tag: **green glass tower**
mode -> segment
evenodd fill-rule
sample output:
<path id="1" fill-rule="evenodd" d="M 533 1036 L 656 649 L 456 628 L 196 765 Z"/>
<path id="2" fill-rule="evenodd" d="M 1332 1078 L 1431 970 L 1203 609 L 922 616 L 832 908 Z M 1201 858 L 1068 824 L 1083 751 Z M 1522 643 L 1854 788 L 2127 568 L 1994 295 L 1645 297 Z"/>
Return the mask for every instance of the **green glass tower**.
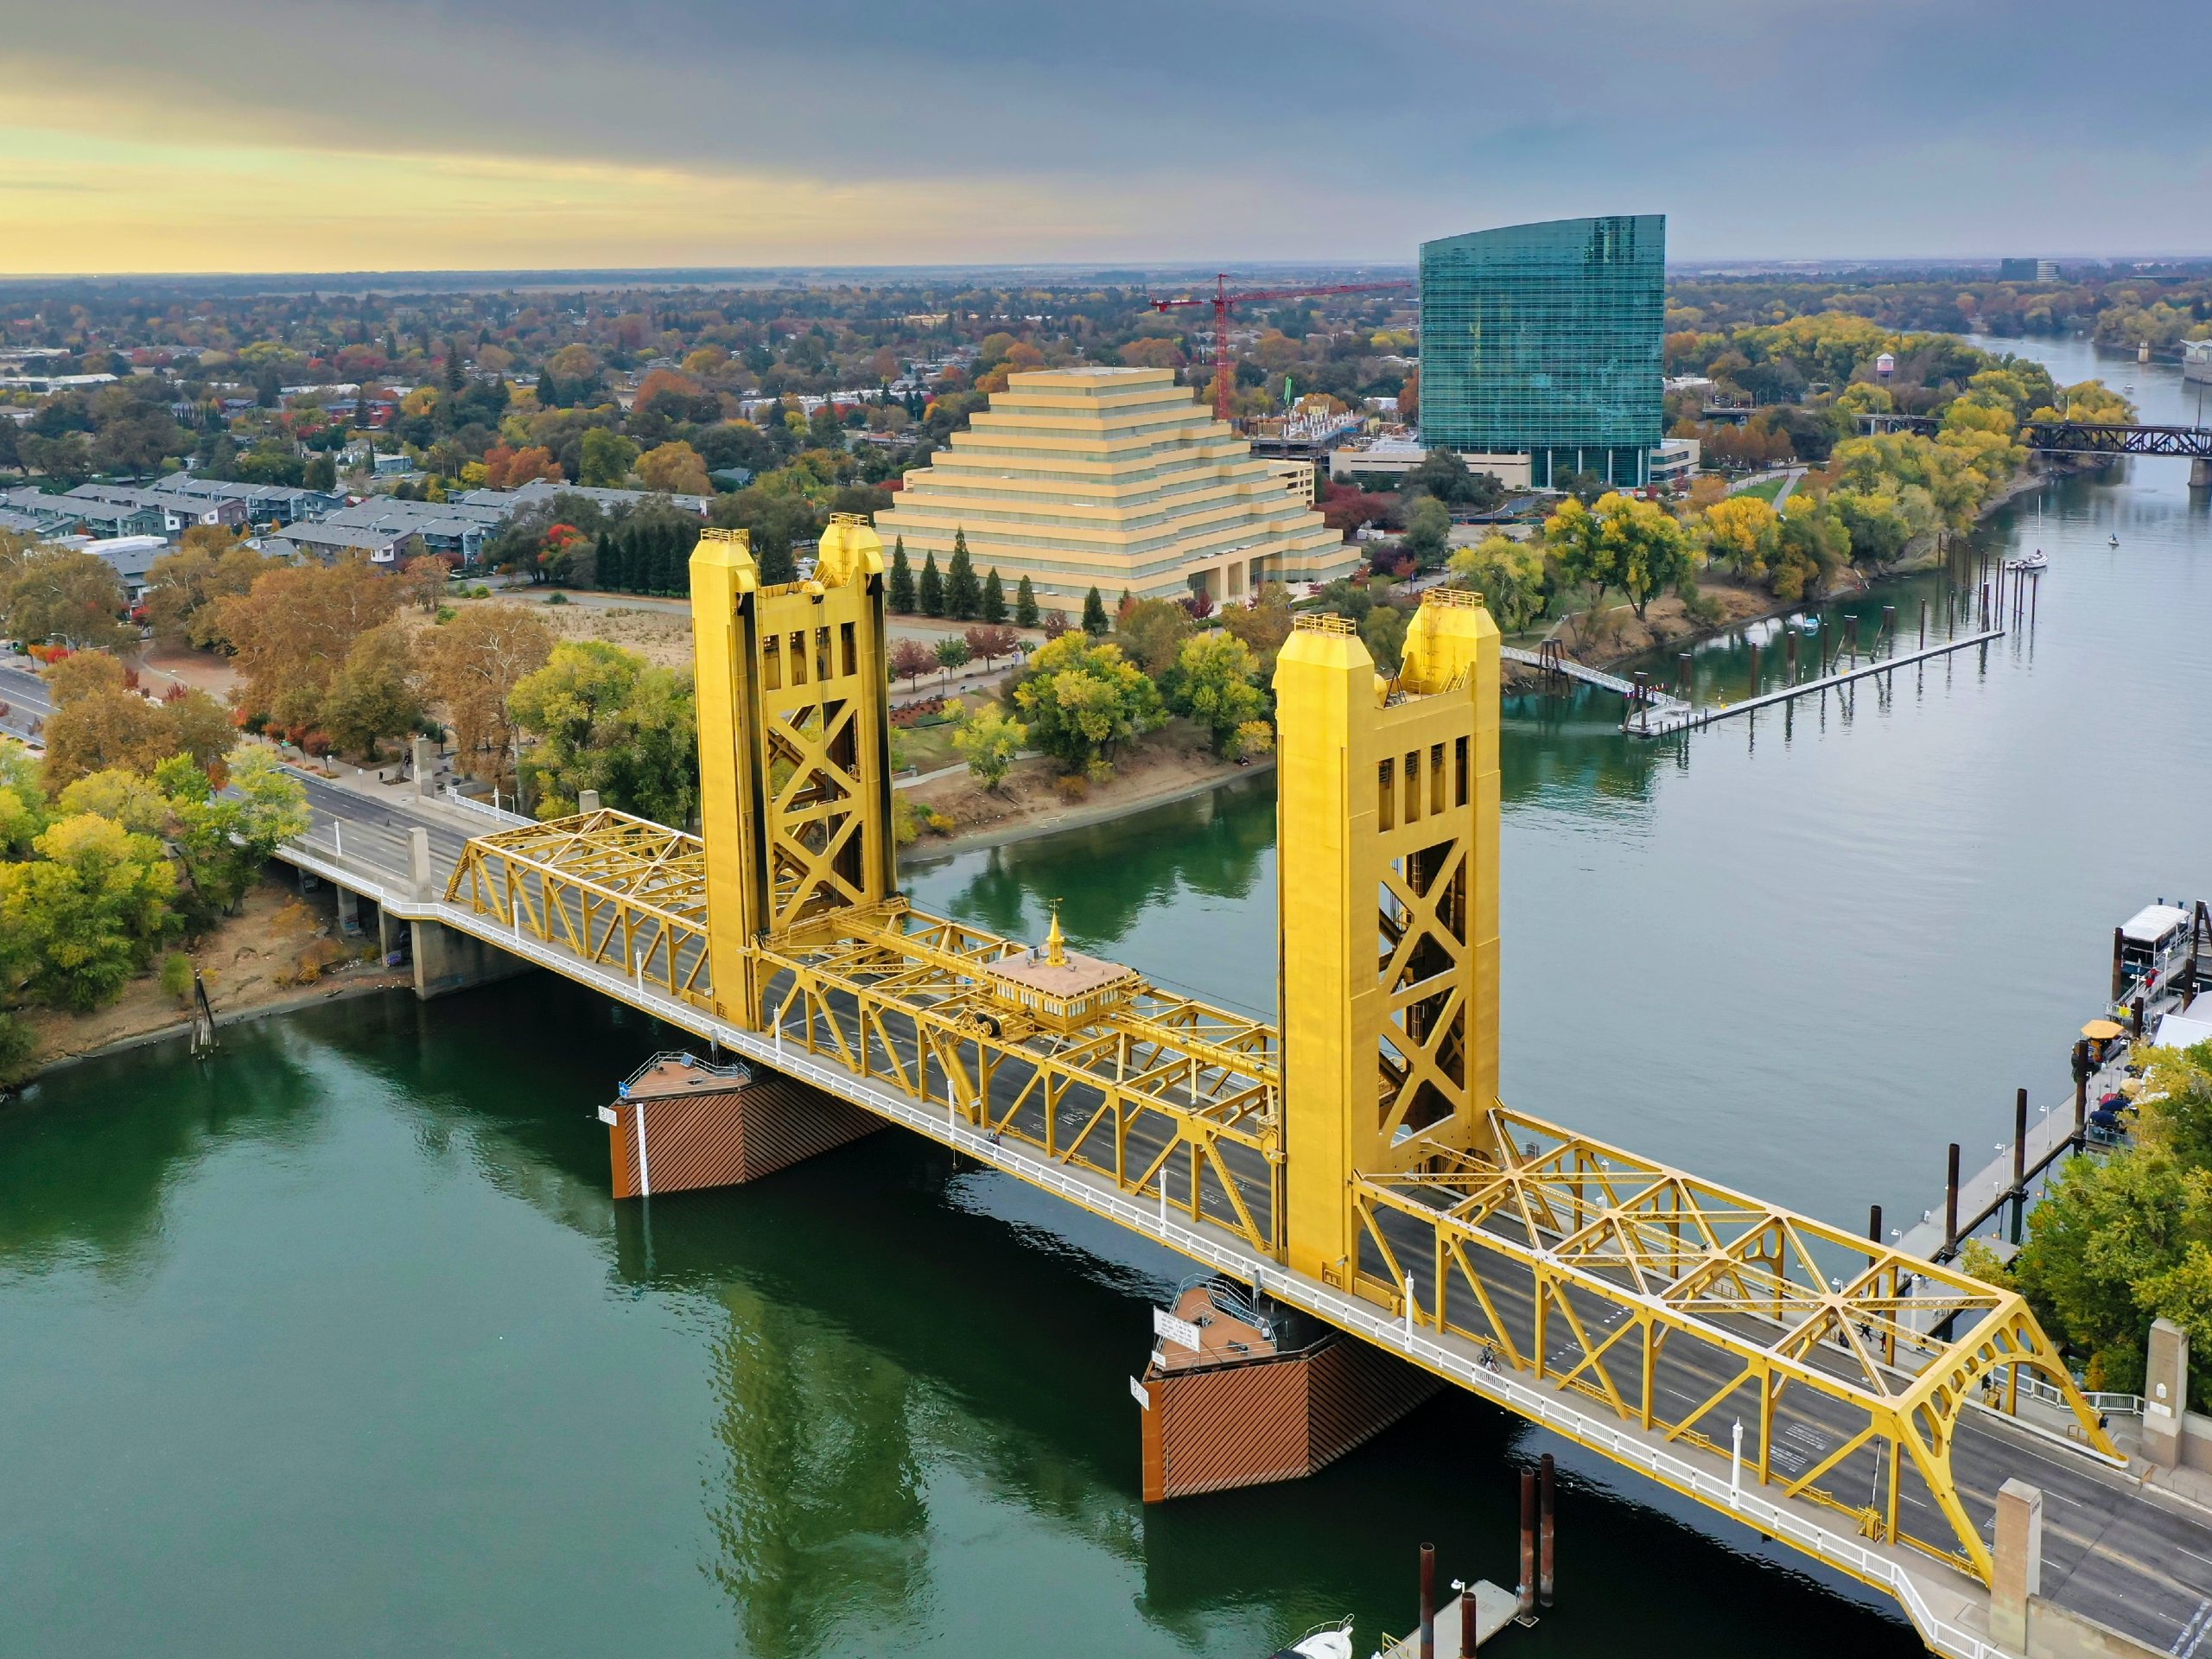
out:
<path id="1" fill-rule="evenodd" d="M 1426 243 L 1421 247 L 1421 429 L 1424 444 L 1465 451 L 1529 455 L 1532 483 L 1544 488 L 1573 472 L 1595 472 L 1611 484 L 1627 486 L 1648 483 L 1650 452 L 1662 436 L 1662 375 L 1665 219 L 1662 214 L 1564 219 L 1483 231 Z"/>

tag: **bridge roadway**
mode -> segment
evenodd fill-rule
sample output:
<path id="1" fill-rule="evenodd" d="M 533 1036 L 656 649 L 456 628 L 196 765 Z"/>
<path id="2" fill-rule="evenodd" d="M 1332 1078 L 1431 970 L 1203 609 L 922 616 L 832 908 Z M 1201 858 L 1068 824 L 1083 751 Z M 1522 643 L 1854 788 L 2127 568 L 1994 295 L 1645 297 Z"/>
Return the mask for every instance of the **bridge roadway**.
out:
<path id="1" fill-rule="evenodd" d="M 1897 1597 L 1931 1649 L 1970 1659 L 1994 1659 L 2005 1651 L 1987 1640 L 1987 1596 L 1978 1583 L 1906 1547 L 1866 1542 L 1847 1514 L 1732 1477 L 1726 1453 L 1640 1429 L 1577 1389 L 1492 1363 L 1485 1343 L 1393 1318 L 1368 1301 L 1286 1271 L 1249 1248 L 1208 1192 L 1193 1219 L 1186 1176 L 1158 1204 L 1120 1192 L 1109 1176 L 960 1120 L 808 1052 L 798 1029 L 763 1035 L 732 1027 L 653 985 L 583 960 L 442 899 L 444 885 L 467 838 L 463 810 L 391 790 L 376 795 L 308 779 L 315 826 L 283 857 L 373 900 L 398 918 L 440 922 L 622 1000 L 670 1023 L 848 1099 L 1313 1313 Z M 2212 1616 L 2212 1515 L 1990 1410 L 1974 1406 L 1961 1418 L 1951 1467 L 1961 1498 L 1986 1541 L 2001 1482 L 2023 1478 L 2045 1492 L 2044 1596 L 2157 1649 L 2193 1659 Z M 1848 1404 L 1799 1387 L 1777 1405 L 1773 1465 L 1785 1482 L 1813 1467 L 1858 1430 Z M 1654 1407 L 1686 1413 L 1707 1400 L 1741 1368 L 1726 1353 L 1680 1334 L 1661 1344 L 1654 1365 Z M 1535 1302 L 1529 1282 L 1503 1255 L 1485 1279 L 1508 1341 L 1525 1355 L 1533 1337 Z M 1433 1306 L 1423 1224 L 1415 1217 L 1382 1210 L 1383 1225 L 1408 1268 L 1421 1306 Z M 1900 1496 L 1903 1529 L 1940 1540 L 1948 1531 L 1923 1487 L 1908 1479 Z M 1830 1491 L 1872 1493 L 1885 1474 L 1865 1447 L 1826 1477 Z M 1592 1338 L 1625 1316 L 1621 1306 L 1569 1293 Z M 433 880 L 419 888 L 410 878 L 406 831 L 429 831 Z M 1583 1350 L 1571 1340 L 1551 1345 L 1554 1370 L 1579 1363 Z M 1747 1396 L 1746 1473 L 1756 1456 L 1756 1395 Z M 989 1091 L 995 1109 L 1004 1111 L 1020 1079 L 1002 1077 Z M 1614 1351 L 1625 1374 L 1638 1337 L 1632 1332 Z M 1725 1438 L 1727 1405 L 1705 1422 Z M 1084 1113 L 1066 1109 L 1062 1128 L 1073 1132 Z M 1132 1138 L 1156 1150 L 1158 1136 Z"/>

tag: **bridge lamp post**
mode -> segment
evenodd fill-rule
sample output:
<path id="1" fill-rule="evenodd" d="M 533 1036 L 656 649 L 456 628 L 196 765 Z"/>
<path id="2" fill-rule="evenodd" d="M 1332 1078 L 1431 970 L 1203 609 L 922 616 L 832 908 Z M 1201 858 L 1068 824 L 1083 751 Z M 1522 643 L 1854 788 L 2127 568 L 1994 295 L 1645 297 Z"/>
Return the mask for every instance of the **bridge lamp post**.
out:
<path id="1" fill-rule="evenodd" d="M 1730 1499 L 1732 1507 L 1740 1507 L 1740 1479 L 1744 1428 L 1739 1418 L 1733 1424 L 1732 1433 L 1731 1490 Z"/>

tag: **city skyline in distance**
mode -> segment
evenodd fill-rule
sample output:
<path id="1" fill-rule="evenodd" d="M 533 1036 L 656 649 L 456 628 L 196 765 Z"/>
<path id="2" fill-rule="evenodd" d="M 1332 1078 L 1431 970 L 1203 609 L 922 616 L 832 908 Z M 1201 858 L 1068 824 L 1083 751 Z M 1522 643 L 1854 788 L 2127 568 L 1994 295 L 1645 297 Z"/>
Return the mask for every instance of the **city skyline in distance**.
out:
<path id="1" fill-rule="evenodd" d="M 1676 263 L 2180 256 L 2212 251 L 2212 113 L 2175 92 L 2133 120 L 2111 112 L 2155 91 L 2142 43 L 2174 27 L 2171 10 L 2124 0 L 2092 29 L 2043 0 L 1944 10 L 1873 0 L 1840 14 L 1797 0 L 1760 8 L 1698 0 L 1662 10 L 1608 0 L 1564 0 L 1537 15 L 1485 0 L 1447 10 L 1385 0 L 1361 12 L 1134 3 L 1107 16 L 991 0 L 937 16 L 863 0 L 799 9 L 734 0 L 638 0 L 620 26 L 576 1 L 118 0 L 109 7 L 33 9 L 0 44 L 11 96 L 0 118 L 0 274 L 870 268 L 1410 263 L 1420 241 L 1474 229 L 1589 213 L 1666 213 Z"/>

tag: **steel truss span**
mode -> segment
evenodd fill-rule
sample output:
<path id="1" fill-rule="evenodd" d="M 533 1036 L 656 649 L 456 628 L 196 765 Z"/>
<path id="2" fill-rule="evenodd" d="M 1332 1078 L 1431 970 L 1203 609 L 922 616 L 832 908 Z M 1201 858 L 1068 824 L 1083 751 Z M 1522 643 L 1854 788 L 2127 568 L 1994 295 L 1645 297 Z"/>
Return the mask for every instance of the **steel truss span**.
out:
<path id="1" fill-rule="evenodd" d="M 1490 1116 L 1506 1161 L 1463 1154 L 1427 1172 L 1357 1181 L 1352 1200 L 1363 1230 L 1356 1291 L 1411 1311 L 1412 1321 L 1485 1344 L 1502 1363 L 1574 1389 L 1637 1427 L 1732 1458 L 1740 1423 L 1744 1478 L 1852 1515 L 1863 1537 L 1911 1545 L 1986 1580 L 1990 1554 L 1950 1468 L 1965 1412 L 1996 1388 L 2009 1411 L 2021 1372 L 2042 1375 L 2065 1395 L 2082 1443 L 2111 1458 L 2113 1449 L 2020 1296 L 1522 1114 L 1497 1109 Z"/>
<path id="2" fill-rule="evenodd" d="M 2107 423 L 2028 421 L 2020 424 L 2017 439 L 2028 448 L 2050 453 L 2160 456 L 2212 460 L 2212 428 Z M 1941 419 L 1932 416 L 1871 415 L 1860 416 L 1862 429 L 1869 432 L 1908 431 L 1930 435 L 1942 430 Z"/>

